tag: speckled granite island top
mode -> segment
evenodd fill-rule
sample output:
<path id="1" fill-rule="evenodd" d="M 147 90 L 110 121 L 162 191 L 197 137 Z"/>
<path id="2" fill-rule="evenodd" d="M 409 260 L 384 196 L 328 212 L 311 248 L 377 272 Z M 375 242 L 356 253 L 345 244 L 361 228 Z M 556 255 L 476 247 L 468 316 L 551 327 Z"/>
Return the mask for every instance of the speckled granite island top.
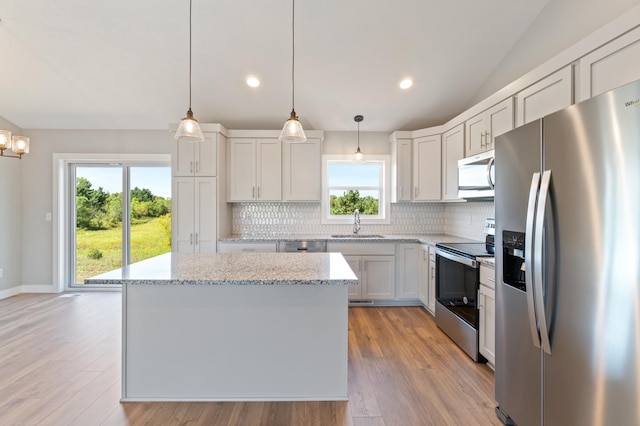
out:
<path id="1" fill-rule="evenodd" d="M 84 283 L 91 284 L 163 285 L 357 285 L 356 277 L 341 253 L 307 253 L 303 255 L 296 253 L 254 253 L 238 252 L 236 253 L 167 253 L 128 266 L 86 279 Z"/>

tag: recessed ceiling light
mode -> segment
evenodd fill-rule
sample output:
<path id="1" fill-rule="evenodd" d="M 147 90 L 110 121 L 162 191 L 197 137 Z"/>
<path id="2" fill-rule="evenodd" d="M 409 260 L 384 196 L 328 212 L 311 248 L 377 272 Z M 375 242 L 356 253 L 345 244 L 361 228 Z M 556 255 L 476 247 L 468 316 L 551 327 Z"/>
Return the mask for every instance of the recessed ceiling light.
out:
<path id="1" fill-rule="evenodd" d="M 246 81 L 248 86 L 249 86 L 253 88 L 257 87 L 260 85 L 260 81 L 255 77 L 248 77 Z"/>
<path id="2" fill-rule="evenodd" d="M 408 89 L 408 88 L 412 87 L 413 83 L 413 80 L 408 78 L 403 80 L 402 80 L 399 85 L 400 88 L 404 90 Z"/>

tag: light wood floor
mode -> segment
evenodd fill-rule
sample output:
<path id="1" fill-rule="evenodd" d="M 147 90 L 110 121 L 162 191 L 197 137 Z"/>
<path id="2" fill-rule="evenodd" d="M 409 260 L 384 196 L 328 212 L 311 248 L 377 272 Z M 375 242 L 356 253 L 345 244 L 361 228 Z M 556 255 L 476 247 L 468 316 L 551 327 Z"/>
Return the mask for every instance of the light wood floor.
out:
<path id="1" fill-rule="evenodd" d="M 0 301 L 0 425 L 26 424 L 53 425 L 242 425 L 501 425 L 494 414 L 493 373 L 486 365 L 475 364 L 437 328 L 432 317 L 421 308 L 351 308 L 349 314 L 349 402 L 155 403 L 120 403 L 120 335 L 121 319 L 120 292 L 88 293 L 75 297 L 60 297 L 56 295 L 20 295 Z"/>

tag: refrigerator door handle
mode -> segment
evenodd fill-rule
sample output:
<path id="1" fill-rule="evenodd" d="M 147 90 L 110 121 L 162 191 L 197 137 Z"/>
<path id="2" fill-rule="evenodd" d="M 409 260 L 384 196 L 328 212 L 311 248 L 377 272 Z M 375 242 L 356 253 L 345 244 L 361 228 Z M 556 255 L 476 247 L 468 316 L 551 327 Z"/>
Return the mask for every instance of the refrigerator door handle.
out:
<path id="1" fill-rule="evenodd" d="M 536 312 L 534 298 L 533 278 L 534 236 L 534 231 L 536 212 L 536 203 L 538 195 L 538 191 L 540 184 L 540 172 L 533 173 L 529 195 L 527 211 L 525 238 L 525 286 L 527 302 L 527 308 L 531 335 L 534 346 L 537 348 L 541 347 L 536 318 Z"/>
<path id="2" fill-rule="evenodd" d="M 543 240 L 545 229 L 545 214 L 549 199 L 549 194 L 551 178 L 551 171 L 547 170 L 543 172 L 540 188 L 540 192 L 536 215 L 534 244 L 535 248 L 534 263 L 534 284 L 535 288 L 534 293 L 535 297 L 536 315 L 538 319 L 540 338 L 544 352 L 551 356 L 550 341 L 544 300 L 543 285 L 543 259 Z"/>

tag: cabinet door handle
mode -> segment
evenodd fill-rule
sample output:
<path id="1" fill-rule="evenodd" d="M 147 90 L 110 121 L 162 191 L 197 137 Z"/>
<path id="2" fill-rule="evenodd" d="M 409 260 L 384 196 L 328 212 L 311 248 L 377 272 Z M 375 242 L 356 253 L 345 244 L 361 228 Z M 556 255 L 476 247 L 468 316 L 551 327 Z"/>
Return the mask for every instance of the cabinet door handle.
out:
<path id="1" fill-rule="evenodd" d="M 193 245 L 193 233 L 190 233 L 190 245 Z"/>
<path id="2" fill-rule="evenodd" d="M 481 137 L 480 144 L 481 147 L 485 147 L 487 145 L 484 142 L 485 136 L 486 138 L 485 132 L 482 132 L 480 136 Z"/>
<path id="3" fill-rule="evenodd" d="M 193 170 L 193 161 L 190 161 L 190 173 L 191 173 L 195 172 Z"/>
<path id="4" fill-rule="evenodd" d="M 257 197 L 259 200 L 260 196 L 260 188 L 258 185 L 257 190 Z"/>
<path id="5" fill-rule="evenodd" d="M 198 173 L 199 171 L 199 163 L 197 160 L 195 163 L 195 172 Z"/>
<path id="6" fill-rule="evenodd" d="M 485 131 L 486 143 L 486 147 L 489 147 L 493 142 L 491 138 L 491 134 L 487 131 L 486 133 Z"/>
<path id="7" fill-rule="evenodd" d="M 252 187 L 252 198 L 255 198 L 255 187 Z"/>
<path id="8" fill-rule="evenodd" d="M 197 245 L 199 244 L 198 237 L 198 233 L 195 233 L 195 244 Z"/>
<path id="9" fill-rule="evenodd" d="M 418 195 L 418 187 L 414 187 L 414 196 L 417 197 Z"/>

